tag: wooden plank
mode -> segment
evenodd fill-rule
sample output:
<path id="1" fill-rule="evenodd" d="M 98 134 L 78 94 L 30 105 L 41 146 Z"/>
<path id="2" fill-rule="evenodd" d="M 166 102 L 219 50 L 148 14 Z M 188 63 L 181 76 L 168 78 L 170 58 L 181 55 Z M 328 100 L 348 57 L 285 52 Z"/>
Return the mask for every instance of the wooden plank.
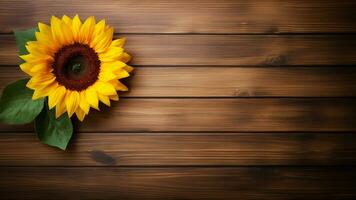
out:
<path id="1" fill-rule="evenodd" d="M 131 33 L 307 33 L 334 32 L 356 32 L 355 22 L 356 16 L 355 11 L 356 5 L 355 1 L 341 0 L 337 1 L 329 0 L 316 0 L 312 1 L 304 0 L 249 0 L 222 0 L 218 1 L 210 0 L 191 1 L 187 0 L 163 0 L 135 1 L 123 0 L 117 1 L 103 0 L 99 2 L 94 0 L 79 0 L 75 1 L 65 0 L 54 0 L 50 1 L 40 0 L 31 3 L 25 0 L 1 0 L 0 5 L 0 32 L 7 33 L 15 29 L 33 28 L 39 21 L 47 23 L 52 15 L 61 16 L 65 14 L 72 16 L 77 13 L 84 17 L 93 15 L 100 19 L 104 18 L 120 32 Z"/>
<path id="2" fill-rule="evenodd" d="M 127 97 L 228 97 L 327 97 L 356 96 L 356 69 L 351 67 L 273 67 L 269 68 L 251 67 L 223 67 L 219 66 L 203 67 L 195 67 L 137 67 L 132 76 L 125 81 L 130 88 L 129 92 L 122 93 L 121 95 Z M 0 93 L 6 85 L 16 80 L 28 77 L 16 66 L 11 66 L 7 67 L 0 67 Z"/>
<path id="3" fill-rule="evenodd" d="M 354 183 L 356 176 L 355 169 L 347 167 L 330 168 L 318 167 L 314 168 L 304 167 L 300 168 L 288 167 L 249 167 L 199 168 L 188 167 L 180 168 L 113 168 L 107 167 L 103 168 L 81 167 L 69 168 L 53 167 L 47 168 L 17 167 L 13 168 L 4 167 L 0 169 L 0 194 L 7 199 L 123 199 L 163 199 L 167 200 L 180 199 L 261 199 L 356 199 L 356 187 Z"/>
<path id="4" fill-rule="evenodd" d="M 245 132 L 256 131 L 261 132 L 272 131 L 355 131 L 356 103 L 353 98 L 346 99 L 330 98 L 332 99 L 324 98 L 320 99 L 316 98 L 299 98 L 295 99 L 291 98 L 283 98 L 279 99 L 275 98 L 258 98 L 260 99 L 248 98 L 237 99 L 229 98 L 220 99 L 209 98 L 205 99 L 197 98 L 181 98 L 177 99 L 165 98 L 152 99 L 142 98 L 130 98 L 123 99 L 119 102 L 114 102 L 111 108 L 102 106 L 101 112 L 96 111 L 92 111 L 83 123 L 77 124 L 77 131 L 82 132 L 168 132 L 172 131 L 187 132 L 193 131 L 198 132 L 226 131 L 231 132 Z M 2 132 L 26 131 L 33 130 L 28 127 L 5 125 L 0 125 Z"/>
<path id="5" fill-rule="evenodd" d="M 356 149 L 355 145 L 356 137 L 355 133 L 245 133 L 170 133 L 77 133 L 72 140 L 70 145 L 66 152 L 52 148 L 40 143 L 34 133 L 1 133 L 0 138 L 0 166 L 128 166 L 211 166 L 222 165 L 226 166 L 291 165 L 347 165 L 356 164 Z"/>
<path id="6" fill-rule="evenodd" d="M 136 65 L 163 65 L 165 66 L 174 65 L 248 65 L 252 66 L 261 65 L 351 65 L 356 64 L 356 37 L 353 35 L 136 35 L 124 35 L 127 39 L 127 51 L 134 56 L 131 64 Z M 15 65 L 19 62 L 18 54 L 13 35 L 0 35 L 0 65 Z"/>

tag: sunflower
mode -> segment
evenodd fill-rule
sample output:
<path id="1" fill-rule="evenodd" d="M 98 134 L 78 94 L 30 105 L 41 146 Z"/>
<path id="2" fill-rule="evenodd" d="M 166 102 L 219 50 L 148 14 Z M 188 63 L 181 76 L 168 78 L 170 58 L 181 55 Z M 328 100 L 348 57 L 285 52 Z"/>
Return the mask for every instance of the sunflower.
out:
<path id="1" fill-rule="evenodd" d="M 38 30 L 35 34 L 36 40 L 27 42 L 26 47 L 28 54 L 20 56 L 24 61 L 20 66 L 21 70 L 31 76 L 26 86 L 34 91 L 32 98 L 34 100 L 41 98 L 48 97 L 48 106 L 50 110 L 55 107 L 56 119 L 66 112 L 70 118 L 75 113 L 79 120 L 83 121 L 84 117 L 89 113 L 90 107 L 99 110 L 99 101 L 110 107 L 110 100 L 119 100 L 117 91 L 128 91 L 127 87 L 118 80 L 127 77 L 133 68 L 125 64 L 130 60 L 130 56 L 123 49 L 125 39 L 117 39 L 113 40 L 113 27 L 108 26 L 103 19 L 96 24 L 95 17 L 89 17 L 82 23 L 77 14 L 73 19 L 65 15 L 60 19 L 52 15 L 50 26 L 42 23 L 38 23 Z"/>

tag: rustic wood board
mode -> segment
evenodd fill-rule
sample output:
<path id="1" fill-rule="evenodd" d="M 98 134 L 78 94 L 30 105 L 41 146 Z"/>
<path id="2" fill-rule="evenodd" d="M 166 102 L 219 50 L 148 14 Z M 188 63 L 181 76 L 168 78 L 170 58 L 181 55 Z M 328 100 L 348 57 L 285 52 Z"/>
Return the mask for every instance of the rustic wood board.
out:
<path id="1" fill-rule="evenodd" d="M 124 79 L 124 82 L 132 89 L 128 92 L 120 93 L 124 97 L 352 97 L 356 96 L 356 84 L 354 80 L 356 76 L 356 70 L 352 67 L 344 67 L 340 66 L 330 67 L 287 67 L 289 66 L 263 68 L 264 67 L 243 67 L 233 66 L 229 67 L 217 66 L 203 66 L 199 67 L 189 66 L 180 67 L 148 66 L 136 67 L 130 78 Z M 28 78 L 29 76 L 22 72 L 18 66 L 0 66 L 0 92 L 8 84 L 16 80 L 23 78 Z"/>
<path id="2" fill-rule="evenodd" d="M 74 136 L 73 141 L 66 152 L 56 150 L 38 142 L 35 133 L 0 133 L 0 166 L 118 166 L 187 166 L 191 165 L 206 166 L 264 166 L 269 165 L 286 166 L 295 165 L 299 166 L 312 165 L 320 166 L 351 165 L 356 164 L 356 145 L 356 135 L 352 133 L 81 133 Z"/>
<path id="3" fill-rule="evenodd" d="M 26 168 L 22 167 L 3 167 L 0 173 L 0 192 L 10 199 L 124 199 L 198 199 L 230 199 L 235 200 L 237 197 L 247 199 L 352 199 L 356 188 L 353 183 L 356 177 L 355 169 L 348 167 L 332 168 L 316 167 L 312 168 L 308 167 L 297 168 L 293 167 L 263 167 L 224 167 L 200 168 L 192 167 L 176 168 L 166 168 L 162 167 L 152 168 L 146 167 L 142 168 L 132 167 L 128 168 L 98 167 L 67 168 L 55 167 L 51 168 L 33 167 Z"/>
<path id="4" fill-rule="evenodd" d="M 303 131 L 356 131 L 355 116 L 356 102 L 353 98 L 348 99 L 326 98 L 317 99 L 311 98 L 261 98 L 257 99 L 253 98 L 207 98 L 203 99 L 199 98 L 127 98 L 115 103 L 109 108 L 105 106 L 101 105 L 102 111 L 92 111 L 83 123 L 78 123 L 75 129 L 79 132 L 165 132 L 170 131 L 177 132 L 204 131 L 217 132 L 221 131 L 226 132 L 246 132 Z M 1 130 L 6 131 L 28 131 L 33 129 L 27 126 L 0 125 Z"/>
<path id="5" fill-rule="evenodd" d="M 293 33 L 356 32 L 356 15 L 354 10 L 356 2 L 348 0 L 315 0 L 311 1 L 307 0 L 204 0 L 197 1 L 185 0 L 161 0 L 139 1 L 122 0 L 118 1 L 104 0 L 99 1 L 93 0 L 54 0 L 50 1 L 38 0 L 34 3 L 24 0 L 1 0 L 0 5 L 0 32 L 8 33 L 16 29 L 30 28 L 40 21 L 48 23 L 49 19 L 52 15 L 61 16 L 65 14 L 72 16 L 76 14 L 85 17 L 93 15 L 98 19 L 104 18 L 120 32 L 131 33 L 227 33 Z"/>
<path id="6" fill-rule="evenodd" d="M 162 65 L 166 66 L 187 65 L 247 65 L 251 66 L 290 65 L 356 65 L 356 37 L 353 35 L 167 35 L 147 34 L 143 35 L 137 34 L 119 36 L 126 37 L 127 41 L 126 50 L 133 56 L 132 65 Z M 19 63 L 14 36 L 10 35 L 0 35 L 0 65 L 15 65 Z"/>

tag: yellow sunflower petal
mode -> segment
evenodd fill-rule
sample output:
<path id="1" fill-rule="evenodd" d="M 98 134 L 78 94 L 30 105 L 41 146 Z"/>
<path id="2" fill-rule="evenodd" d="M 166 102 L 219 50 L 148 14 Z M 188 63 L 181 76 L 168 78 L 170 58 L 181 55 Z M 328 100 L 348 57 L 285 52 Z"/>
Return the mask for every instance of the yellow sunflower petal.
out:
<path id="1" fill-rule="evenodd" d="M 103 95 L 99 93 L 98 96 L 99 100 L 105 104 L 106 105 L 110 107 L 110 100 L 108 96 Z"/>
<path id="2" fill-rule="evenodd" d="M 113 95 L 117 94 L 117 93 L 113 85 L 109 83 L 107 83 L 99 80 L 95 82 L 94 85 L 93 85 L 97 92 L 101 94 L 109 96 L 109 95 Z"/>
<path id="3" fill-rule="evenodd" d="M 44 46 L 46 48 L 53 53 L 54 52 L 58 50 L 59 46 L 52 38 L 45 34 L 38 32 L 35 33 L 37 41 L 37 42 Z"/>
<path id="4" fill-rule="evenodd" d="M 46 63 L 37 63 L 39 64 L 34 64 L 32 68 L 30 70 L 31 72 L 36 73 L 49 73 L 53 71 L 53 69 Z"/>
<path id="5" fill-rule="evenodd" d="M 67 90 L 65 99 L 67 112 L 69 117 L 71 117 L 76 110 L 79 104 L 79 95 L 78 91 L 73 91 Z"/>
<path id="6" fill-rule="evenodd" d="M 29 82 L 38 84 L 42 85 L 40 84 L 46 84 L 50 83 L 54 81 L 56 77 L 55 78 L 54 74 L 50 73 L 37 73 L 33 76 L 32 76 Z"/>
<path id="7" fill-rule="evenodd" d="M 31 89 L 36 89 L 38 87 L 42 87 L 50 84 L 55 81 L 55 78 L 53 74 L 51 73 L 47 73 L 49 74 L 37 74 L 30 79 L 27 83 L 26 86 Z"/>
<path id="8" fill-rule="evenodd" d="M 25 46 L 28 52 L 31 54 L 38 56 L 49 56 L 53 53 L 51 49 L 47 48 L 48 47 L 36 41 L 30 41 L 28 42 L 27 42 L 26 46 Z"/>
<path id="9" fill-rule="evenodd" d="M 37 87 L 34 92 L 32 98 L 32 100 L 34 100 L 48 96 L 51 91 L 56 89 L 58 87 L 58 83 L 56 82 L 54 82 L 49 85 L 42 87 Z"/>
<path id="10" fill-rule="evenodd" d="M 105 24 L 105 20 L 102 20 L 98 22 L 95 26 L 93 34 L 93 38 L 91 42 L 90 43 L 90 47 L 95 49 L 96 44 L 102 39 L 100 36 L 105 30 L 106 25 Z"/>
<path id="11" fill-rule="evenodd" d="M 123 53 L 122 53 L 119 59 L 120 60 L 125 63 L 129 62 L 131 60 L 131 56 L 125 52 Z"/>
<path id="12" fill-rule="evenodd" d="M 125 70 L 121 69 L 120 70 L 112 71 L 101 71 L 99 75 L 99 80 L 104 81 L 102 82 L 106 82 L 116 79 L 120 79 L 124 78 L 129 77 L 129 73 Z"/>
<path id="13" fill-rule="evenodd" d="M 25 62 L 25 63 L 20 64 L 20 69 L 24 72 L 31 76 L 35 75 L 36 74 L 32 72 L 31 69 L 32 69 L 34 64 L 29 63 Z"/>
<path id="14" fill-rule="evenodd" d="M 119 60 L 121 55 L 122 54 L 124 50 L 122 48 L 118 47 L 112 47 L 108 48 L 106 52 L 100 53 L 99 54 L 99 59 L 103 62 L 111 62 Z"/>
<path id="15" fill-rule="evenodd" d="M 126 39 L 124 38 L 119 38 L 121 39 L 116 39 L 111 42 L 110 46 L 115 47 L 123 47 L 126 41 Z"/>
<path id="16" fill-rule="evenodd" d="M 110 85 L 111 83 L 115 88 L 116 90 L 123 91 L 128 91 L 128 88 L 118 80 L 114 80 L 110 81 Z"/>
<path id="17" fill-rule="evenodd" d="M 74 40 L 78 42 L 79 40 L 79 34 L 82 24 L 81 20 L 80 20 L 78 15 L 75 15 L 74 19 L 73 17 L 72 26 L 73 36 Z"/>
<path id="18" fill-rule="evenodd" d="M 111 72 L 107 71 L 102 71 L 104 72 L 100 72 L 99 76 L 99 80 L 106 82 L 114 79 L 117 79 L 117 75 Z"/>
<path id="19" fill-rule="evenodd" d="M 72 26 L 72 19 L 70 18 L 66 15 L 65 14 L 62 18 L 62 21 L 67 24 L 67 25 Z"/>
<path id="20" fill-rule="evenodd" d="M 119 71 L 115 71 L 115 74 L 118 79 L 120 79 L 125 78 L 130 76 L 130 74 L 125 70 L 121 70 Z"/>
<path id="21" fill-rule="evenodd" d="M 57 105 L 56 106 L 56 118 L 59 118 L 64 112 L 65 114 L 66 109 L 65 100 L 64 102 L 65 98 L 65 94 L 62 99 L 58 101 Z"/>
<path id="22" fill-rule="evenodd" d="M 53 90 L 49 93 L 48 102 L 49 109 L 51 109 L 57 105 L 59 101 L 61 101 L 65 95 L 66 94 L 66 90 L 64 86 L 59 86 L 54 90 Z"/>
<path id="23" fill-rule="evenodd" d="M 40 22 L 39 24 L 38 22 L 39 31 L 44 34 L 48 37 L 51 37 L 52 36 L 51 27 L 45 24 Z"/>
<path id="24" fill-rule="evenodd" d="M 135 69 L 131 66 L 127 65 L 123 68 L 128 72 L 131 72 Z"/>
<path id="25" fill-rule="evenodd" d="M 92 86 L 88 87 L 85 91 L 85 94 L 87 101 L 91 107 L 93 107 L 95 109 L 99 110 L 98 103 L 99 99 L 98 101 L 98 96 L 96 91 L 94 87 Z"/>
<path id="26" fill-rule="evenodd" d="M 76 111 L 75 112 L 75 113 L 77 117 L 80 121 L 83 121 L 86 114 L 85 113 L 79 106 Z"/>
<path id="27" fill-rule="evenodd" d="M 62 21 L 56 17 L 54 16 L 52 16 L 51 20 L 51 24 L 52 36 L 54 40 L 57 44 L 66 44 L 66 41 L 63 33 L 62 32 Z"/>
<path id="28" fill-rule="evenodd" d="M 92 35 L 95 27 L 95 18 L 92 16 L 86 19 L 86 20 L 81 27 L 79 33 L 79 41 L 80 43 L 89 44 L 89 43 L 91 40 Z"/>
<path id="29" fill-rule="evenodd" d="M 114 95 L 111 95 L 109 96 L 110 100 L 118 101 L 119 99 L 119 98 L 118 94 Z"/>
<path id="30" fill-rule="evenodd" d="M 31 76 L 34 76 L 38 74 L 44 73 L 48 73 L 52 71 L 53 69 L 49 66 L 47 62 L 44 61 L 44 62 L 31 63 L 25 62 L 21 64 L 20 65 L 20 69 Z"/>
<path id="31" fill-rule="evenodd" d="M 83 110 L 85 114 L 88 114 L 90 109 L 90 106 L 85 95 L 85 91 L 81 91 L 80 94 L 80 101 L 79 105 L 81 109 L 82 110 Z"/>
<path id="32" fill-rule="evenodd" d="M 41 56 L 39 57 L 40 56 L 35 56 L 32 54 L 26 54 L 28 55 L 24 55 L 18 56 L 26 62 L 30 63 L 34 63 L 43 62 L 52 61 L 54 60 L 52 56 L 48 55 Z"/>
<path id="33" fill-rule="evenodd" d="M 101 34 L 104 30 L 105 32 L 106 23 L 104 19 L 100 20 L 95 26 L 94 33 L 93 31 L 93 36 L 97 36 Z"/>
<path id="34" fill-rule="evenodd" d="M 51 27 L 47 25 L 42 23 L 38 23 L 38 26 L 40 31 L 35 33 L 37 41 L 38 42 L 42 44 L 48 48 L 53 49 L 51 50 L 55 50 L 58 48 L 58 44 L 54 41 L 52 34 L 52 32 Z"/>
<path id="35" fill-rule="evenodd" d="M 94 48 L 97 53 L 100 53 L 106 51 L 108 47 L 109 47 L 112 40 L 113 34 L 113 28 L 109 28 L 108 30 L 101 32 L 103 33 L 95 37 L 94 40 L 95 42 L 97 38 L 98 42 L 96 42 Z"/>
<path id="36" fill-rule="evenodd" d="M 64 45 L 72 44 L 74 43 L 73 34 L 71 25 L 65 24 L 67 23 L 62 22 L 61 25 L 62 32 L 64 41 L 65 41 Z"/>
<path id="37" fill-rule="evenodd" d="M 111 62 L 102 62 L 101 66 L 101 70 L 106 71 L 111 71 L 109 72 L 117 71 L 122 69 L 127 65 L 123 62 L 119 61 L 115 61 Z"/>

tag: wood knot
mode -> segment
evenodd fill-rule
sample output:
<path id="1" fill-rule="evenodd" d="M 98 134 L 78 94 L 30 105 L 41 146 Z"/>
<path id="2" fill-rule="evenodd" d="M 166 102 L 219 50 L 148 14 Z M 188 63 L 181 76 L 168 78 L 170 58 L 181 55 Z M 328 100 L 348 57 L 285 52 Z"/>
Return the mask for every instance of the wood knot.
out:
<path id="1" fill-rule="evenodd" d="M 287 64 L 288 60 L 287 56 L 281 55 L 271 55 L 266 58 L 265 63 L 267 65 L 283 65 Z"/>
<path id="2" fill-rule="evenodd" d="M 105 165 L 111 166 L 115 166 L 117 162 L 116 163 L 116 159 L 104 152 L 102 151 L 94 150 L 90 152 L 91 158 L 95 161 L 101 163 Z"/>
<path id="3" fill-rule="evenodd" d="M 245 97 L 251 96 L 251 93 L 248 89 L 236 88 L 234 92 L 234 96 Z"/>
<path id="4" fill-rule="evenodd" d="M 275 33 L 279 33 L 279 28 L 276 26 L 272 26 L 268 28 L 267 27 L 266 33 L 270 33 L 271 34 Z"/>

